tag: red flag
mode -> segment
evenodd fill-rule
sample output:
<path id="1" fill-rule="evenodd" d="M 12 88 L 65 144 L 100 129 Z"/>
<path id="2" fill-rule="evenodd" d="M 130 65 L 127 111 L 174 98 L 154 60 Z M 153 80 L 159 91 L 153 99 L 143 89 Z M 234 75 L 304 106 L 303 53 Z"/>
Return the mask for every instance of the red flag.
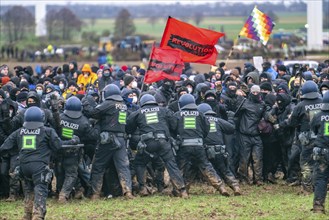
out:
<path id="1" fill-rule="evenodd" d="M 180 80 L 180 76 L 182 73 L 184 67 L 184 63 L 181 58 L 180 53 L 180 51 L 171 49 L 165 49 L 157 48 L 153 45 L 152 50 L 150 57 L 149 66 L 147 71 L 145 75 L 144 82 L 146 83 L 150 83 L 159 81 L 165 79 L 176 80 Z"/>
<path id="2" fill-rule="evenodd" d="M 224 36 L 224 33 L 216 32 L 211 30 L 195 27 L 187 23 L 177 20 L 173 18 L 169 17 L 166 25 L 160 46 L 161 48 L 170 49 L 176 49 L 181 51 L 182 61 L 187 62 L 202 63 L 214 65 L 216 61 L 217 55 L 217 51 L 215 47 L 214 47 L 220 37 Z"/>

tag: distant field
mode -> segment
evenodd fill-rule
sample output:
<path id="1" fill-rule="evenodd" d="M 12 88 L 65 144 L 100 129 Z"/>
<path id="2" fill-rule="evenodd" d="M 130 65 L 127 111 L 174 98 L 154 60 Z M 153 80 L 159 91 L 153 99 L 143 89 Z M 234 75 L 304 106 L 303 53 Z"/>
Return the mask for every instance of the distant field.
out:
<path id="1" fill-rule="evenodd" d="M 198 27 L 206 28 L 213 27 L 216 31 L 220 31 L 222 25 L 226 34 L 229 39 L 233 39 L 237 36 L 241 29 L 247 17 L 240 17 L 233 16 L 229 17 L 205 17 Z M 306 13 L 276 13 L 279 19 L 274 29 L 274 33 L 282 31 L 287 32 L 293 32 L 299 29 L 304 27 L 307 21 Z M 136 28 L 136 34 L 147 34 L 153 36 L 156 40 L 160 40 L 166 23 L 166 20 L 162 18 L 157 20 L 157 21 L 153 27 L 147 18 L 138 18 L 134 20 Z M 104 30 L 109 30 L 112 34 L 114 31 L 114 19 L 97 19 L 95 25 L 92 27 L 90 24 L 90 19 L 84 20 L 85 24 L 83 31 L 94 31 L 100 33 Z M 194 21 L 191 19 L 186 21 L 189 23 L 195 25 Z"/>
<path id="2" fill-rule="evenodd" d="M 248 16 L 241 17 L 233 16 L 228 16 L 226 17 L 204 17 L 199 26 L 205 28 L 212 28 L 216 31 L 221 31 L 221 27 L 223 27 L 228 39 L 236 39 Z M 307 19 L 306 13 L 277 13 L 278 19 L 277 23 L 273 31 L 274 33 L 279 32 L 293 32 L 305 26 Z M 137 18 L 133 20 L 136 27 L 136 34 L 144 34 L 152 36 L 155 40 L 160 41 L 161 39 L 166 22 L 166 19 L 162 18 L 158 19 L 153 27 L 147 18 Z M 114 24 L 115 18 L 111 19 L 96 19 L 94 26 L 91 25 L 90 19 L 83 19 L 84 24 L 81 33 L 84 31 L 91 31 L 100 34 L 105 30 L 107 30 L 114 34 Z M 29 36 L 27 40 L 15 43 L 19 48 L 40 47 L 40 41 L 33 36 Z M 78 44 L 82 43 L 79 34 L 75 34 L 73 42 L 51 42 L 43 41 L 44 44 L 52 43 L 53 44 Z M 0 46 L 8 44 L 8 40 L 4 33 L 0 32 Z M 190 19 L 185 22 L 195 25 L 194 19 Z"/>

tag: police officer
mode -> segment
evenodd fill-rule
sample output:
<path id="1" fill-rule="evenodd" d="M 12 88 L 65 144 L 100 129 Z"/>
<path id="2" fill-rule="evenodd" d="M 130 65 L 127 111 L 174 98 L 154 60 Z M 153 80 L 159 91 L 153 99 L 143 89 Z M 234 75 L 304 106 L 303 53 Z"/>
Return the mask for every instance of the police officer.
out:
<path id="1" fill-rule="evenodd" d="M 181 140 L 180 148 L 177 155 L 177 159 L 181 170 L 183 174 L 187 187 L 191 184 L 191 164 L 196 165 L 211 184 L 215 188 L 224 196 L 229 196 L 229 194 L 226 190 L 223 182 L 216 172 L 212 165 L 207 158 L 205 150 L 203 144 L 204 144 L 203 139 L 207 137 L 209 132 L 210 126 L 208 121 L 202 113 L 198 111 L 195 103 L 195 99 L 192 95 L 188 94 L 183 94 L 179 99 L 179 103 L 180 111 L 174 114 L 178 121 L 176 132 Z"/>
<path id="2" fill-rule="evenodd" d="M 218 117 L 216 113 L 212 109 L 210 105 L 203 103 L 198 106 L 198 110 L 203 113 L 204 113 L 210 124 L 210 129 L 208 135 L 204 140 L 207 156 L 209 160 L 212 164 L 218 173 L 233 190 L 235 195 L 237 196 L 241 195 L 240 189 L 239 187 L 239 183 L 230 169 L 228 163 L 228 153 L 227 153 L 224 141 L 224 133 L 229 134 L 234 133 L 235 129 L 235 125 L 233 119 L 233 115 L 229 119 L 229 121 L 226 121 Z"/>
<path id="3" fill-rule="evenodd" d="M 44 127 L 44 113 L 39 107 L 31 107 L 25 111 L 23 127 L 17 130 L 9 136 L 0 148 L 0 153 L 2 154 L 18 146 L 19 152 L 19 172 L 24 180 L 24 189 L 25 193 L 24 206 L 24 215 L 23 219 L 34 219 L 32 220 L 44 219 L 46 214 L 46 200 L 48 192 L 48 185 L 51 181 L 52 173 L 48 166 L 52 152 L 60 149 L 62 144 L 60 139 L 53 128 Z M 79 143 L 77 137 L 69 141 L 63 142 L 63 144 L 75 144 Z"/>
<path id="4" fill-rule="evenodd" d="M 86 113 L 93 118 L 99 119 L 98 124 L 100 127 L 100 132 L 101 139 L 100 144 L 96 150 L 95 156 L 93 161 L 91 175 L 92 199 L 98 199 L 100 196 L 103 180 L 103 176 L 106 168 L 110 161 L 113 160 L 117 171 L 123 195 L 129 198 L 133 198 L 131 191 L 132 187 L 131 176 L 129 166 L 129 161 L 126 149 L 125 130 L 127 111 L 127 107 L 124 103 L 120 94 L 120 90 L 115 84 L 110 84 L 105 87 L 103 91 L 103 102 L 94 108 L 85 104 L 84 109 Z"/>
<path id="5" fill-rule="evenodd" d="M 321 112 L 320 112 L 314 116 L 311 122 L 311 128 L 317 137 L 314 144 L 315 146 L 313 150 L 313 157 L 315 161 L 314 170 L 314 191 L 313 212 L 320 213 L 325 213 L 325 202 L 327 191 L 327 186 L 329 178 L 329 93 L 326 93 L 323 97 L 323 104 L 321 108 Z"/>
<path id="6" fill-rule="evenodd" d="M 81 101 L 77 97 L 73 96 L 66 101 L 64 113 L 60 114 L 60 124 L 59 135 L 62 140 L 71 140 L 74 135 L 78 136 L 81 142 L 83 144 L 85 140 L 97 142 L 99 136 L 99 132 L 96 128 L 92 128 L 91 125 L 86 117 L 82 115 L 82 108 Z M 58 201 L 61 203 L 65 203 L 68 199 L 72 191 L 73 187 L 77 180 L 78 174 L 78 166 L 81 159 L 82 153 L 80 148 L 74 147 L 63 149 L 60 153 L 60 158 L 58 161 L 59 168 L 63 171 L 62 175 L 58 175 L 57 182 L 61 187 Z"/>
<path id="7" fill-rule="evenodd" d="M 296 134 L 298 138 L 298 145 L 301 145 L 300 164 L 301 171 L 302 175 L 302 192 L 306 194 L 312 192 L 312 171 L 314 162 L 311 156 L 313 150 L 314 136 L 312 139 L 312 135 L 310 127 L 310 121 L 313 119 L 314 115 L 321 111 L 322 101 L 318 92 L 318 88 L 317 84 L 310 80 L 305 82 L 302 87 L 301 92 L 301 96 L 302 100 L 293 110 L 290 120 L 280 123 L 277 128 L 289 126 L 292 126 L 296 128 Z"/>
<path id="8" fill-rule="evenodd" d="M 149 94 L 145 94 L 140 101 L 141 109 L 138 110 L 132 113 L 128 118 L 126 127 L 127 133 L 133 133 L 137 127 L 140 129 L 141 139 L 138 148 L 138 152 L 134 161 L 141 194 L 146 195 L 148 194 L 144 182 L 144 176 L 146 165 L 151 159 L 153 157 L 157 157 L 158 160 L 162 159 L 167 169 L 174 187 L 180 192 L 180 196 L 184 198 L 188 197 L 185 187 L 184 181 L 177 166 L 169 140 L 170 136 L 170 131 L 172 131 L 176 128 L 177 122 L 172 113 L 169 109 L 163 107 L 159 107 L 153 96 Z"/>

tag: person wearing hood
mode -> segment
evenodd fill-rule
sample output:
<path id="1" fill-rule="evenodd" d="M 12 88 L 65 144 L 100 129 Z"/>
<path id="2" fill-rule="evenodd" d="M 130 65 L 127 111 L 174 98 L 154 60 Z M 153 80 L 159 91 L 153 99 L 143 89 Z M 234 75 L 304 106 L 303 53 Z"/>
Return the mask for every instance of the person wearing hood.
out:
<path id="1" fill-rule="evenodd" d="M 181 85 L 187 88 L 188 89 L 188 93 L 193 95 L 194 93 L 195 86 L 195 82 L 191 80 L 187 79 L 188 80 L 184 80 L 183 84 Z"/>
<path id="2" fill-rule="evenodd" d="M 158 89 L 155 95 L 155 99 L 157 100 L 161 100 L 162 106 L 164 107 L 168 106 L 169 103 L 172 97 L 173 91 L 174 82 L 171 80 L 165 79 L 162 84 L 160 88 L 161 89 Z"/>
<path id="3" fill-rule="evenodd" d="M 97 78 L 97 74 L 93 72 L 92 72 L 91 68 L 89 64 L 84 64 L 84 65 L 81 71 L 82 73 L 83 74 L 79 75 L 77 82 L 78 85 L 83 85 L 82 90 L 85 91 L 88 84 L 93 84 Z"/>
<path id="4" fill-rule="evenodd" d="M 320 91 L 322 96 L 324 96 L 326 92 L 327 93 L 329 90 L 329 81 L 324 81 L 320 86 Z"/>
<path id="5" fill-rule="evenodd" d="M 278 159 L 277 164 L 281 164 L 282 170 L 284 174 L 284 178 L 288 184 L 295 182 L 298 178 L 299 168 L 299 159 L 300 151 L 299 147 L 295 143 L 293 146 L 294 133 L 295 129 L 291 126 L 282 127 L 284 126 L 279 126 L 279 128 L 273 131 L 276 139 L 281 141 L 277 143 L 280 147 L 280 153 Z M 284 93 L 278 93 L 276 98 L 276 102 L 271 113 L 276 119 L 276 123 L 279 125 L 283 123 L 289 119 L 289 115 L 292 113 L 293 107 L 291 102 L 291 98 L 288 94 Z M 276 124 L 272 127 L 276 128 L 277 126 Z"/>
<path id="6" fill-rule="evenodd" d="M 216 117 L 226 120 L 228 119 L 225 108 L 218 100 L 217 102 L 217 97 L 216 93 L 212 90 L 209 90 L 205 92 L 204 101 L 203 103 L 205 103 L 211 106 L 212 110 L 216 113 Z"/>
<path id="7" fill-rule="evenodd" d="M 258 127 L 260 131 L 260 135 L 263 145 L 263 176 L 264 180 L 273 184 L 277 183 L 274 174 L 276 173 L 278 164 L 277 165 L 278 158 L 280 154 L 280 148 L 274 147 L 279 145 L 278 140 L 275 136 L 273 130 L 273 126 L 277 121 L 275 116 L 273 116 L 272 111 L 274 111 L 274 107 L 276 100 L 276 96 L 271 91 L 263 90 L 262 85 L 268 82 L 266 82 L 261 84 L 261 93 L 262 93 L 265 106 L 265 111 L 264 116 L 261 121 Z M 265 94 L 264 91 L 268 91 Z"/>
<path id="8" fill-rule="evenodd" d="M 72 78 L 74 74 L 78 70 L 78 66 L 76 61 L 71 61 L 69 64 L 69 79 L 73 79 Z"/>
<path id="9" fill-rule="evenodd" d="M 255 71 L 251 72 L 250 72 L 246 75 L 245 79 L 245 83 L 248 85 L 252 84 L 259 85 L 259 73 Z"/>
<path id="10" fill-rule="evenodd" d="M 178 101 L 181 96 L 185 94 L 189 94 L 189 92 L 188 88 L 187 88 L 183 86 L 179 88 L 176 95 L 177 97 L 177 99 L 169 104 L 168 108 L 172 111 L 174 112 L 174 113 L 179 111 L 179 107 L 178 103 L 179 105 Z"/>
<path id="11" fill-rule="evenodd" d="M 263 185 L 263 145 L 260 137 L 260 133 L 258 127 L 260 121 L 264 116 L 265 109 L 265 105 L 261 99 L 260 88 L 258 85 L 253 85 L 250 90 L 249 96 L 239 107 L 235 114 L 238 119 L 237 124 L 238 130 L 237 135 L 238 145 L 240 148 L 240 154 L 239 169 L 238 173 L 242 182 L 245 183 L 252 183 L 253 181 L 249 179 L 248 168 L 250 159 L 252 154 L 253 162 L 253 168 L 254 183 L 259 186 L 259 185 Z"/>
<path id="12" fill-rule="evenodd" d="M 194 96 L 196 100 L 196 103 L 197 105 L 202 103 L 204 100 L 204 98 L 205 92 L 209 90 L 211 88 L 204 83 L 201 83 L 197 84 L 197 85 L 195 89 Z"/>
<path id="13" fill-rule="evenodd" d="M 60 94 L 62 94 L 66 91 L 67 87 L 68 84 L 66 79 L 64 78 L 63 78 L 59 80 L 59 84 L 58 85 L 60 90 Z"/>
<path id="14" fill-rule="evenodd" d="M 112 70 L 108 65 L 104 65 L 102 71 L 101 69 L 102 73 L 101 72 L 102 76 L 99 80 L 98 85 L 99 91 L 102 91 L 104 87 L 113 82 L 112 74 Z"/>
<path id="15" fill-rule="evenodd" d="M 135 111 L 139 109 L 139 106 L 136 104 L 138 103 L 139 91 L 135 89 L 126 89 L 122 91 L 121 94 L 124 101 L 127 106 L 128 110 L 130 113 Z"/>
<path id="16" fill-rule="evenodd" d="M 313 207 L 312 211 L 315 213 L 325 213 L 325 203 L 327 191 L 327 187 L 329 176 L 329 94 L 328 92 L 323 95 L 323 104 L 319 113 L 314 116 L 310 123 L 311 129 L 317 137 L 314 143 L 315 145 L 313 152 L 313 159 L 315 160 L 314 171 L 314 192 Z"/>

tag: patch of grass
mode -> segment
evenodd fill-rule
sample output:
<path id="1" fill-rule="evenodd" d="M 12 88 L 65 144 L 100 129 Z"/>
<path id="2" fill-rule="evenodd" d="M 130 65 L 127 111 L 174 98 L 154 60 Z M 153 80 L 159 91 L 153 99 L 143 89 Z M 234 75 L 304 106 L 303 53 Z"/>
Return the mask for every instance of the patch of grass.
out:
<path id="1" fill-rule="evenodd" d="M 194 184 L 191 189 L 190 198 L 185 200 L 164 195 L 154 195 L 150 197 L 138 197 L 133 200 L 126 200 L 122 198 L 118 198 L 93 202 L 87 199 L 79 201 L 73 201 L 63 205 L 59 204 L 53 199 L 48 200 L 47 209 L 48 207 L 47 219 L 142 219 L 328 219 L 328 216 L 320 214 L 314 214 L 311 212 L 313 195 L 305 196 L 297 195 L 299 187 L 289 187 L 282 184 L 274 185 L 266 185 L 261 187 L 251 186 L 242 186 L 243 196 L 237 197 L 232 196 L 228 198 L 220 196 L 212 187 L 204 184 Z M 22 200 L 10 204 L 0 200 L 1 214 L 1 219 L 19 219 L 23 213 L 23 209 Z M 327 204 L 326 208 L 329 208 Z"/>

